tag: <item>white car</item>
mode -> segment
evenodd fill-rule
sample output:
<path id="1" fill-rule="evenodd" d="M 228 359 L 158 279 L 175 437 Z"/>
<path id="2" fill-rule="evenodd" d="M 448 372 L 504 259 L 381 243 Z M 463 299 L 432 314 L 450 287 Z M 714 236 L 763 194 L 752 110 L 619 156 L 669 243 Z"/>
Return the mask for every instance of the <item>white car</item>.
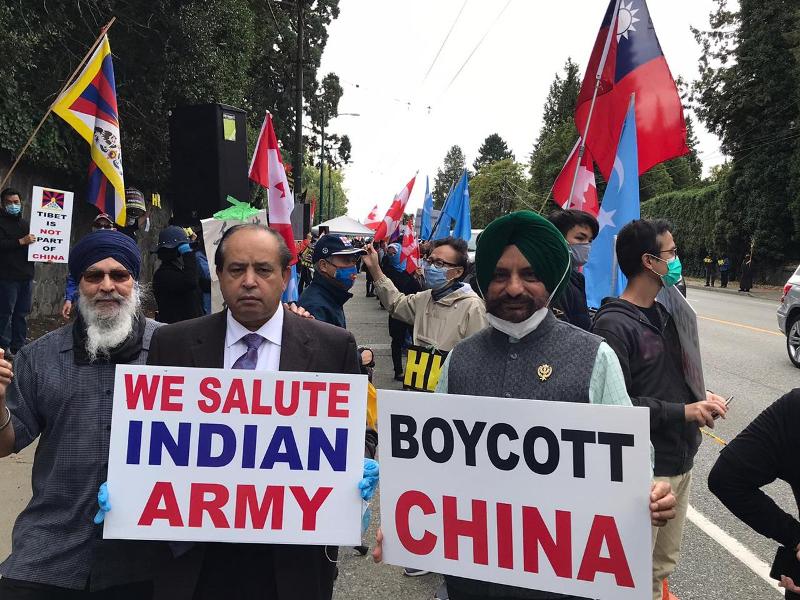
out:
<path id="1" fill-rule="evenodd" d="M 477 239 L 479 235 L 484 229 L 471 229 L 471 234 L 470 239 L 468 242 L 468 254 L 470 263 L 474 263 L 475 257 Z"/>
<path id="2" fill-rule="evenodd" d="M 800 368 L 800 266 L 797 269 L 784 286 L 781 302 L 777 312 L 778 325 L 781 331 L 786 335 L 787 353 L 794 366 Z"/>

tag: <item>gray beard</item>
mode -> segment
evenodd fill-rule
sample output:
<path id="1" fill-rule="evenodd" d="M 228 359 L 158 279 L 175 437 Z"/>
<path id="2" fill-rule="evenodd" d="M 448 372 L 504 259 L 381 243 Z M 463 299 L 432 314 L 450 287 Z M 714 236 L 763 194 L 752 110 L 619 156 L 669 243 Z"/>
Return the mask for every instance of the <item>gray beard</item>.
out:
<path id="1" fill-rule="evenodd" d="M 85 323 L 87 336 L 86 349 L 90 362 L 94 362 L 101 357 L 107 358 L 112 350 L 124 342 L 132 332 L 136 317 L 140 309 L 141 303 L 141 292 L 137 283 L 130 297 L 125 298 L 114 292 L 110 295 L 120 301 L 119 307 L 116 313 L 111 315 L 100 314 L 97 310 L 94 302 L 97 296 L 90 298 L 81 293 L 79 298 L 78 309 Z"/>

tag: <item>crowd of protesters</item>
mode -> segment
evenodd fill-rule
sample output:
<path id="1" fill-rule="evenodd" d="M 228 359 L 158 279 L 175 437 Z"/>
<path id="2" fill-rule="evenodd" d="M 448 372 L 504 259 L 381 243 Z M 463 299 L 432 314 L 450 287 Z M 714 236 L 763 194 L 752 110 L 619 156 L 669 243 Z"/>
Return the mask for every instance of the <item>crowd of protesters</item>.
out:
<path id="1" fill-rule="evenodd" d="M 700 429 L 727 415 L 728 403 L 716 393 L 696 394 L 685 378 L 680 337 L 673 317 L 655 296 L 681 279 L 681 265 L 671 227 L 666 221 L 636 220 L 621 228 L 615 252 L 628 284 L 619 298 L 606 298 L 596 315 L 589 314 L 581 271 L 600 228 L 591 214 L 562 210 L 547 218 L 525 210 L 493 220 L 479 236 L 473 265 L 465 241 L 449 237 L 424 244 L 420 269 L 409 273 L 398 245 L 332 235 L 310 236 L 297 245 L 302 292 L 296 305 L 280 301 L 290 275 L 291 252 L 281 236 L 265 226 L 251 224 L 228 227 L 218 245 L 213 263 L 225 309 L 211 312 L 209 263 L 196 232 L 172 224 L 159 232 L 152 286 L 157 307 L 156 320 L 145 316 L 137 231 L 146 218 L 140 193 L 130 193 L 131 220 L 119 229 L 107 215 L 97 215 L 91 231 L 71 249 L 63 311 L 68 324 L 28 343 L 25 318 L 30 311 L 34 271 L 26 247 L 35 240 L 22 216 L 22 195 L 10 188 L 2 192 L 0 234 L 0 457 L 39 442 L 32 469 L 32 498 L 15 523 L 11 554 L 0 566 L 0 600 L 111 598 L 331 600 L 335 583 L 337 549 L 323 545 L 199 544 L 105 540 L 99 524 L 110 507 L 103 484 L 107 475 L 114 371 L 117 364 L 369 374 L 376 356 L 348 330 L 344 306 L 361 269 L 368 278 L 367 294 L 387 310 L 394 376 L 405 383 L 403 354 L 411 347 L 446 356 L 434 388 L 439 393 L 649 408 L 653 475 L 648 505 L 653 529 L 653 599 L 661 599 L 662 583 L 678 565 Z M 710 487 L 735 514 L 758 531 L 784 545 L 796 562 L 800 556 L 800 522 L 778 509 L 759 487 L 779 477 L 790 482 L 799 498 L 797 469 L 788 457 L 798 454 L 796 427 L 800 422 L 796 390 L 769 408 L 724 451 L 711 474 Z M 583 599 L 448 575 L 435 596 L 441 600 L 550 598 Z M 357 485 L 367 501 L 377 485 L 377 432 L 367 423 L 363 479 Z M 546 361 L 553 367 L 546 384 L 531 366 Z M 782 575 L 787 597 L 800 591 L 788 574 Z M 379 530 L 372 556 L 382 559 L 382 534 Z M 427 574 L 423 569 L 405 569 L 409 577 Z"/>

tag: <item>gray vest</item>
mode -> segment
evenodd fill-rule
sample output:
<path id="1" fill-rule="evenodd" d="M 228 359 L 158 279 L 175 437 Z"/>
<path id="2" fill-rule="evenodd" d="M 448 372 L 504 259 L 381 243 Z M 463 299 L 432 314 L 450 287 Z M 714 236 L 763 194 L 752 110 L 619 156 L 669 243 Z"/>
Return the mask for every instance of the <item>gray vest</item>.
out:
<path id="1" fill-rule="evenodd" d="M 589 384 L 601 338 L 555 318 L 549 312 L 536 330 L 518 342 L 512 343 L 504 333 L 489 327 L 458 344 L 451 353 L 448 375 L 448 393 L 457 394 L 589 403 Z"/>
<path id="2" fill-rule="evenodd" d="M 547 316 L 535 331 L 516 343 L 510 342 L 507 335 L 489 327 L 461 342 L 451 352 L 448 373 L 448 393 L 466 395 L 577 402 L 589 403 L 589 384 L 601 338 L 572 325 L 558 320 L 549 311 Z M 463 591 L 485 598 L 553 599 L 574 597 L 553 593 L 447 576 L 448 588 L 455 591 Z"/>

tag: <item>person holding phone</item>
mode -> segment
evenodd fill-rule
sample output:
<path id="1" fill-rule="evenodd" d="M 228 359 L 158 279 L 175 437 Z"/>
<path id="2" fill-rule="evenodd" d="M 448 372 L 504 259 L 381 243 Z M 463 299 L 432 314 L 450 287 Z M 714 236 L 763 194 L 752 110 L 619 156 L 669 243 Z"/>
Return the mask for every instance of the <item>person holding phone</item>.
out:
<path id="1" fill-rule="evenodd" d="M 781 544 L 771 574 L 786 591 L 786 599 L 800 600 L 800 521 L 780 508 L 761 488 L 777 479 L 787 482 L 791 487 L 795 498 L 800 506 L 800 436 L 796 435 L 800 427 L 800 388 L 796 388 L 768 407 L 723 449 L 709 475 L 708 484 L 710 491 L 737 517 L 757 532 Z"/>

